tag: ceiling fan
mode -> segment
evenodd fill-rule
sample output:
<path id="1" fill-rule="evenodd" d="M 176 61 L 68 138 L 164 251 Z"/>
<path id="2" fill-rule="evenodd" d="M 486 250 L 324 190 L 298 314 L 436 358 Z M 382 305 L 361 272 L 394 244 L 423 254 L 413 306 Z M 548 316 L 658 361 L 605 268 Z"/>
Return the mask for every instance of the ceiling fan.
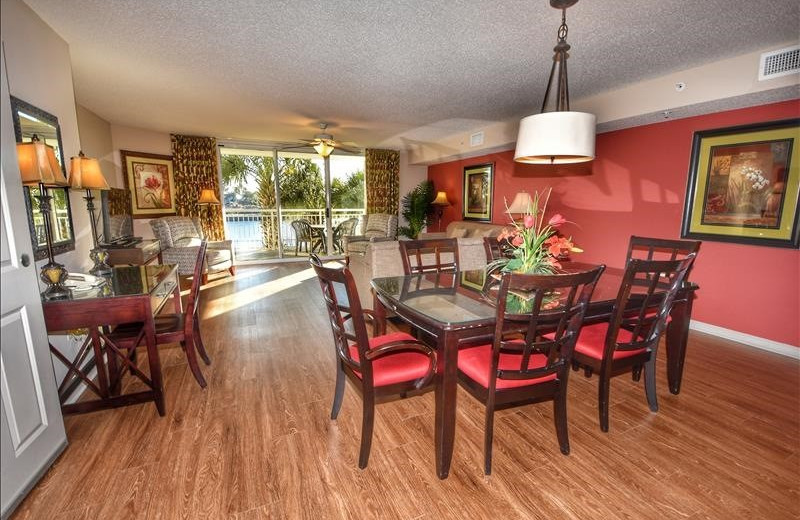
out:
<path id="1" fill-rule="evenodd" d="M 332 135 L 326 132 L 328 124 L 324 122 L 319 123 L 321 133 L 315 135 L 313 139 L 309 140 L 301 139 L 302 143 L 296 146 L 290 146 L 283 149 L 305 148 L 310 147 L 314 149 L 320 156 L 325 157 L 329 156 L 335 149 L 351 154 L 361 154 L 360 150 L 347 146 L 340 142 L 335 140 Z"/>

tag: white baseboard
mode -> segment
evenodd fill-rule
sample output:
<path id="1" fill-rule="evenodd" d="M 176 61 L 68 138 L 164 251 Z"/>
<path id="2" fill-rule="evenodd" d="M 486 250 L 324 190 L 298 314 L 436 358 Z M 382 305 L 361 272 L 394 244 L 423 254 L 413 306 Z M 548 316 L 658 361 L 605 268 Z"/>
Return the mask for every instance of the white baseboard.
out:
<path id="1" fill-rule="evenodd" d="M 796 359 L 800 361 L 800 347 L 778 342 L 736 331 L 705 323 L 694 320 L 690 320 L 690 329 L 709 334 L 740 343 L 752 347 L 768 351 Z"/>

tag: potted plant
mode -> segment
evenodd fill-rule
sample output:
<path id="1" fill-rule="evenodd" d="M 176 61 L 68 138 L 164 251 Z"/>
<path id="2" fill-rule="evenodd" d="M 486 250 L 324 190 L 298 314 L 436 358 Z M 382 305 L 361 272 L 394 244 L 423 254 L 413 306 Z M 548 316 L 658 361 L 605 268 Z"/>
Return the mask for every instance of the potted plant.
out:
<path id="1" fill-rule="evenodd" d="M 426 180 L 419 184 L 402 198 L 401 203 L 401 215 L 409 225 L 398 227 L 398 234 L 405 236 L 412 239 L 416 239 L 423 228 L 427 226 L 429 215 L 431 211 L 431 203 L 434 199 L 435 193 L 432 181 Z"/>

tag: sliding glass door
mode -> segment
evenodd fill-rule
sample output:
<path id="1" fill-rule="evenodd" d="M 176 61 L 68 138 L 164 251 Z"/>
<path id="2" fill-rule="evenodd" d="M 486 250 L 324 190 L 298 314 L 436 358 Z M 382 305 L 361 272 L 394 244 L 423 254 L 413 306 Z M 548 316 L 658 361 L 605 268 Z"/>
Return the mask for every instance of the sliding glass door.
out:
<path id="1" fill-rule="evenodd" d="M 224 211 L 228 236 L 233 240 L 238 262 L 254 262 L 285 258 L 306 258 L 312 252 L 325 256 L 341 255 L 341 234 L 355 230 L 353 223 L 364 211 L 364 156 L 332 156 L 328 158 L 329 164 L 315 153 L 291 153 L 226 146 L 220 148 Z M 328 170 L 330 182 L 326 184 L 326 166 Z"/>

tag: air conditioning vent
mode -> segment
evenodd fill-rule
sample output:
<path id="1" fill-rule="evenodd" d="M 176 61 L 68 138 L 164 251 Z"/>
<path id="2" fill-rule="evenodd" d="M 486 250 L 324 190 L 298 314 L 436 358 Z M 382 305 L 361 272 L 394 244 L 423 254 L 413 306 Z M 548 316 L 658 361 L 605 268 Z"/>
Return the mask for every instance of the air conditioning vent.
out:
<path id="1" fill-rule="evenodd" d="M 758 79 L 761 81 L 800 72 L 800 45 L 764 53 L 760 56 L 759 74 Z"/>

